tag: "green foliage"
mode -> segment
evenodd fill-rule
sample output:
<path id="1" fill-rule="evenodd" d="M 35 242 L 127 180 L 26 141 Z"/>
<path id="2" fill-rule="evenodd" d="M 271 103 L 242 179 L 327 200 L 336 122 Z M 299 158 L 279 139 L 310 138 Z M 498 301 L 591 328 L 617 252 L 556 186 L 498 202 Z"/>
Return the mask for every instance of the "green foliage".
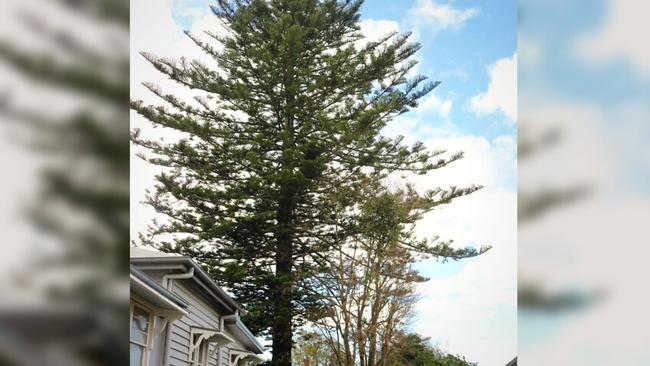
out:
<path id="1" fill-rule="evenodd" d="M 432 366 L 477 366 L 478 364 L 466 361 L 464 357 L 462 357 L 455 355 L 450 355 L 448 354 L 435 361 Z"/>
<path id="2" fill-rule="evenodd" d="M 430 345 L 429 339 L 413 333 L 400 333 L 394 346 L 395 351 L 390 356 L 385 365 L 398 366 L 477 366 L 477 364 L 466 361 L 464 357 L 448 354 L 444 354 Z"/>
<path id="3" fill-rule="evenodd" d="M 437 238 L 418 239 L 414 233 L 415 226 L 424 214 L 451 201 L 446 197 L 433 194 L 419 195 L 410 184 L 402 188 L 387 189 L 378 179 L 365 179 L 357 192 L 359 202 L 357 214 L 349 225 L 353 227 L 352 234 L 341 238 L 342 242 L 339 249 L 324 259 L 328 269 L 313 278 L 312 289 L 320 292 L 322 299 L 320 308 L 314 308 L 309 314 L 309 319 L 318 329 L 331 346 L 339 366 L 365 365 L 370 366 L 382 365 L 394 346 L 393 337 L 405 327 L 417 297 L 414 286 L 419 282 L 427 281 L 413 267 L 418 259 L 429 257 L 452 258 L 456 260 L 480 255 L 490 248 L 454 248 L 450 242 L 437 243 Z M 444 191 L 459 196 L 476 191 L 476 186 L 465 189 Z M 349 216 L 341 214 L 344 224 L 339 224 L 342 228 Z"/>
<path id="4" fill-rule="evenodd" d="M 358 220 L 359 231 L 366 239 L 382 245 L 394 246 L 396 245 L 408 252 L 423 257 L 431 257 L 457 260 L 477 256 L 490 249 L 489 245 L 478 249 L 470 247 L 456 248 L 452 246 L 454 240 L 444 241 L 439 241 L 437 237 L 422 239 L 417 239 L 413 231 L 417 222 L 422 219 L 423 215 L 440 206 L 450 203 L 453 199 L 470 194 L 481 188 L 480 186 L 473 186 L 462 188 L 452 187 L 448 189 L 437 188 L 420 195 L 410 183 L 402 188 L 389 189 L 383 186 L 381 182 L 375 181 L 367 184 L 363 193 L 363 202 L 360 206 L 361 210 Z M 404 257 L 408 261 L 414 261 L 413 257 Z"/>
<path id="5" fill-rule="evenodd" d="M 417 334 L 400 334 L 394 348 L 395 350 L 390 356 L 386 364 L 397 366 L 425 366 L 434 365 L 441 355 L 429 344 L 428 339 L 424 338 Z"/>

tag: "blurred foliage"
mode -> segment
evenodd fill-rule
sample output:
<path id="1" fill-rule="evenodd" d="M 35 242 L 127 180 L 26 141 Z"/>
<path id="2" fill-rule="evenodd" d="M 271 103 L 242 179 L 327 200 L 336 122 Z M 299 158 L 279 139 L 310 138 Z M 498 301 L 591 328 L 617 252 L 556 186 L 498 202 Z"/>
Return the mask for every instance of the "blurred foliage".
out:
<path id="1" fill-rule="evenodd" d="M 586 184 L 576 184 L 566 187 L 542 187 L 532 191 L 524 184 L 520 183 L 518 193 L 518 223 L 519 227 L 533 223 L 547 214 L 562 206 L 573 203 L 582 199 L 589 193 L 590 189 Z M 553 292 L 546 291 L 538 284 L 534 284 L 527 280 L 520 278 L 518 289 L 518 306 L 524 310 L 551 312 L 565 311 L 583 307 L 599 296 L 595 295 L 584 296 L 572 290 Z M 561 128 L 555 127 L 547 129 L 533 136 L 526 127 L 526 122 L 522 121 L 519 129 L 518 148 L 518 156 L 520 164 L 532 160 L 535 156 L 544 154 L 544 152 L 562 142 L 563 135 Z"/>
<path id="2" fill-rule="evenodd" d="M 47 38 L 55 47 L 73 56 L 72 60 L 62 60 L 53 52 L 36 50 L 28 51 L 5 40 L 0 43 L 0 59 L 29 80 L 33 89 L 46 88 L 53 94 L 65 93 L 79 96 L 74 108 L 62 116 L 47 111 L 48 105 L 15 106 L 11 101 L 12 90 L 5 90 L 6 98 L 0 110 L 9 120 L 16 121 L 32 132 L 29 146 L 44 162 L 40 177 L 42 190 L 34 195 L 37 199 L 31 203 L 30 213 L 34 223 L 51 235 L 53 239 L 61 243 L 61 256 L 36 258 L 44 268 L 54 267 L 58 269 L 77 267 L 92 270 L 85 275 L 60 285 L 52 284 L 58 294 L 65 292 L 74 297 L 78 291 L 84 292 L 83 296 L 101 297 L 102 288 L 94 288 L 101 281 L 124 280 L 128 261 L 129 218 L 128 169 L 128 100 L 129 96 L 128 49 L 115 52 L 113 58 L 104 58 L 94 50 L 84 49 L 83 43 L 76 38 L 84 38 L 73 28 L 49 32 L 49 26 L 57 19 L 46 19 L 44 14 L 26 14 L 25 19 L 31 29 Z M 123 25 L 128 21 L 128 13 L 117 11 L 120 1 L 108 0 L 105 5 L 103 1 L 61 1 L 60 5 L 69 15 L 97 20 L 97 27 L 109 27 L 114 25 L 107 20 Z M 121 1 L 121 8 L 128 9 L 128 1 Z M 106 40 L 106 48 L 114 45 Z M 125 27 L 123 36 L 129 36 Z"/>
<path id="3" fill-rule="evenodd" d="M 518 193 L 518 218 L 519 224 L 526 224 L 542 216 L 545 212 L 550 211 L 561 205 L 569 204 L 584 197 L 589 191 L 588 187 L 581 184 L 577 184 L 569 187 L 557 188 L 544 187 L 533 192 L 528 192 L 525 185 L 520 185 L 520 189 Z M 520 162 L 525 162 L 539 154 L 543 155 L 546 150 L 553 147 L 562 141 L 562 130 L 558 127 L 550 128 L 532 137 L 530 132 L 526 127 L 526 123 L 522 121 L 522 125 L 519 130 L 518 143 L 518 158 Z"/>
<path id="4" fill-rule="evenodd" d="M 49 343 L 59 344 L 62 353 L 71 353 L 80 364 L 126 364 L 128 311 L 129 171 L 128 105 L 129 93 L 128 25 L 129 19 L 129 2 L 125 0 L 69 0 L 51 1 L 30 0 L 23 2 L 13 2 L 7 6 L 24 27 L 0 36 L 0 63 L 7 65 L 15 77 L 26 81 L 30 93 L 45 92 L 52 98 L 28 100 L 18 100 L 18 88 L 10 83 L 2 84 L 0 110 L 3 123 L 11 123 L 8 127 L 26 132 L 29 141 L 18 142 L 17 151 L 40 159 L 38 189 L 25 204 L 38 238 L 55 246 L 54 250 L 24 258 L 24 270 L 42 282 L 42 286 L 29 289 L 41 303 L 28 305 L 35 311 L 23 311 L 25 322 L 13 324 L 7 331 L 22 333 L 31 319 L 38 317 L 43 326 L 61 323 L 61 314 L 53 312 L 52 308 L 74 308 L 76 314 L 89 314 L 88 327 L 83 335 L 89 341 L 82 345 L 65 345 L 66 340 L 76 336 L 63 327 L 53 327 L 36 340 L 33 334 L 26 334 L 23 342 L 33 342 L 36 350 L 45 349 Z M 79 23 L 92 24 L 93 30 L 87 34 L 77 28 Z M 25 34 L 20 32 L 26 32 L 40 41 L 35 44 L 23 42 Z M 10 314 L 15 314 L 18 309 L 10 309 Z"/>
<path id="5" fill-rule="evenodd" d="M 594 292 L 586 294 L 580 293 L 576 291 L 550 292 L 537 285 L 529 282 L 526 282 L 519 285 L 518 292 L 518 303 L 527 310 L 548 312 L 565 311 L 582 308 L 589 305 L 602 298 L 603 293 L 599 292 Z"/>

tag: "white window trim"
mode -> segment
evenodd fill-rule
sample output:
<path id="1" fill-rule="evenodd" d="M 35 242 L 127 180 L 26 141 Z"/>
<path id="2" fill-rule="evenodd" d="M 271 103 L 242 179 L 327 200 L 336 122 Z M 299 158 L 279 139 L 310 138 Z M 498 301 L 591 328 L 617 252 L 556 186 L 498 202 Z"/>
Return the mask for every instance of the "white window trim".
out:
<path id="1" fill-rule="evenodd" d="M 145 342 L 144 344 L 131 339 L 131 336 L 129 336 L 129 342 L 138 346 L 143 347 L 143 355 L 141 361 L 141 366 L 148 366 L 150 351 L 152 347 L 152 334 L 155 323 L 155 311 L 150 307 L 145 305 L 138 301 L 130 301 L 130 312 L 129 335 L 130 335 L 131 330 L 133 322 L 133 318 L 134 310 L 136 306 L 141 309 L 149 313 L 148 326 L 147 332 L 145 336 Z"/>

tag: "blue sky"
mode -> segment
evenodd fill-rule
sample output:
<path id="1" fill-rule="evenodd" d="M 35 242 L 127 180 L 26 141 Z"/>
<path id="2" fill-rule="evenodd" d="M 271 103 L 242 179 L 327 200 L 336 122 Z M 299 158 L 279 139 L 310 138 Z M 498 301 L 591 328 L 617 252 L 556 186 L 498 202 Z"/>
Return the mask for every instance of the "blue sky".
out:
<path id="1" fill-rule="evenodd" d="M 463 261 L 443 263 L 431 260 L 418 263 L 418 269 L 431 280 L 418 287 L 420 296 L 410 329 L 426 336 L 446 351 L 461 355 L 484 366 L 501 366 L 516 355 L 516 133 L 517 129 L 516 114 L 516 9 L 514 1 L 366 0 L 361 12 L 362 30 L 368 37 L 379 36 L 393 30 L 412 32 L 422 48 L 416 57 L 421 61 L 417 72 L 442 83 L 435 91 L 422 100 L 418 109 L 396 119 L 384 132 L 388 135 L 404 135 L 408 141 L 422 140 L 428 147 L 465 151 L 466 157 L 451 166 L 421 177 L 408 178 L 422 189 L 454 185 L 483 184 L 485 189 L 426 215 L 415 231 L 424 238 L 438 235 L 443 239 L 454 239 L 458 246 L 490 244 L 494 248 L 483 256 Z M 132 3 L 132 18 L 143 20 L 132 23 L 131 39 L 132 65 L 132 94 L 147 101 L 151 96 L 139 83 L 146 80 L 155 82 L 164 87 L 174 87 L 141 59 L 136 53 L 145 50 L 165 57 L 196 56 L 196 48 L 181 34 L 184 29 L 200 29 L 215 22 L 208 12 L 209 0 L 142 0 Z M 155 169 L 132 157 L 131 164 L 131 232 L 134 237 L 156 214 L 140 204 L 145 189 L 150 188 Z M 137 116 L 132 116 L 133 126 L 142 127 Z"/>
<path id="2" fill-rule="evenodd" d="M 366 2 L 362 10 L 362 17 L 369 19 L 388 19 L 395 20 L 403 24 L 404 31 L 417 31 L 420 37 L 419 41 L 422 45 L 420 71 L 426 76 L 442 82 L 437 92 L 442 95 L 450 98 L 460 105 L 467 102 L 470 97 L 484 90 L 490 78 L 486 71 L 487 67 L 499 59 L 512 56 L 516 48 L 516 9 L 513 1 L 456 1 L 452 3 L 455 9 L 478 9 L 478 14 L 462 24 L 459 29 L 435 30 L 433 26 L 426 26 L 421 29 L 413 29 L 411 24 L 412 20 L 409 11 L 416 6 L 416 1 L 394 1 L 379 0 Z M 491 138 L 507 133 L 513 133 L 515 128 L 499 122 L 504 117 L 499 114 L 481 118 L 463 108 L 453 108 L 450 115 L 458 132 L 478 134 Z"/>
<path id="3" fill-rule="evenodd" d="M 388 20 L 398 22 L 400 31 L 412 31 L 421 44 L 419 72 L 442 83 L 434 92 L 439 99 L 452 101 L 452 106 L 445 116 L 434 108 L 406 115 L 416 120 L 415 127 L 399 129 L 400 133 L 425 141 L 433 141 L 432 148 L 439 144 L 450 149 L 465 149 L 467 156 L 464 167 L 441 177 L 434 175 L 420 184 L 426 187 L 437 186 L 440 177 L 443 182 L 473 182 L 486 185 L 485 191 L 433 214 L 421 224 L 433 230 L 421 229 L 423 235 L 432 234 L 454 239 L 461 245 L 493 244 L 494 248 L 488 255 L 463 261 L 442 263 L 431 260 L 418 263 L 417 268 L 432 281 L 421 287 L 423 297 L 410 329 L 430 337 L 433 342 L 453 353 L 460 353 L 482 365 L 502 365 L 516 355 L 516 221 L 514 213 L 516 182 L 515 152 L 511 150 L 504 154 L 497 154 L 486 161 L 477 161 L 477 154 L 489 155 L 496 148 L 495 139 L 510 138 L 516 142 L 517 123 L 498 106 L 492 112 L 478 113 L 472 106 L 472 100 L 488 90 L 490 83 L 498 84 L 497 91 L 507 87 L 513 92 L 507 102 L 516 103 L 514 96 L 516 85 L 505 84 L 489 71 L 500 60 L 512 58 L 517 48 L 517 20 L 515 3 L 508 1 L 366 1 L 362 11 L 362 20 Z M 490 146 L 486 151 L 475 147 L 489 141 Z M 455 13 L 456 21 L 436 18 L 447 15 L 453 18 Z M 481 167 L 490 170 L 489 174 L 479 173 Z M 486 215 L 498 215 L 498 219 L 488 219 Z M 497 266 L 506 266 L 507 270 L 500 272 Z M 514 76 L 516 68 L 507 71 Z M 485 226 L 481 221 L 490 221 Z"/>
<path id="4" fill-rule="evenodd" d="M 616 103 L 641 96 L 650 97 L 647 78 L 640 78 L 638 72 L 631 65 L 624 55 L 619 55 L 597 66 L 590 66 L 588 62 L 576 58 L 574 44 L 577 38 L 598 31 L 606 19 L 610 8 L 605 0 L 583 0 L 549 3 L 526 0 L 522 2 L 522 19 L 519 30 L 528 37 L 533 37 L 542 44 L 546 53 L 553 56 L 544 59 L 536 72 L 521 72 L 519 76 L 524 93 L 532 88 L 537 89 L 543 88 L 558 96 L 601 103 Z M 552 20 L 553 27 L 548 26 Z"/>
<path id="5" fill-rule="evenodd" d="M 389 20 L 400 23 L 400 31 L 417 31 L 422 46 L 420 72 L 433 80 L 442 81 L 437 92 L 459 103 L 465 103 L 472 96 L 484 90 L 489 80 L 486 68 L 499 59 L 512 56 L 516 49 L 517 42 L 516 25 L 516 7 L 514 1 L 472 1 L 434 2 L 455 9 L 478 9 L 478 14 L 462 24 L 457 29 L 439 30 L 433 25 L 428 25 L 418 28 L 413 24 L 414 18 L 410 13 L 417 5 L 418 1 L 410 0 L 393 1 L 389 0 L 366 0 L 361 11 L 362 19 Z M 504 117 L 498 114 L 487 117 L 479 117 L 461 108 L 453 108 L 450 116 L 459 132 L 478 134 L 491 138 L 508 133 L 514 133 L 515 127 L 499 122 Z M 174 20 L 185 29 L 191 29 L 193 22 L 202 17 L 210 2 L 205 0 L 172 1 L 172 15 Z"/>

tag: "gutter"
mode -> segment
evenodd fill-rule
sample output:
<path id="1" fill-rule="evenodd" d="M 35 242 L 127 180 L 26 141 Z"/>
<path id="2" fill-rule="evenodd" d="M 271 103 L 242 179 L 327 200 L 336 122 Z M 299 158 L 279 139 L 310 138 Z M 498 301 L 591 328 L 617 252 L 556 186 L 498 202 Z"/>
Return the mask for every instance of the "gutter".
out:
<path id="1" fill-rule="evenodd" d="M 264 353 L 264 349 L 257 339 L 250 331 L 241 320 L 238 312 L 234 313 L 236 314 L 226 315 L 221 317 L 222 328 L 226 320 L 232 320 L 235 325 L 244 335 L 252 345 L 256 354 L 260 354 Z"/>
<path id="2" fill-rule="evenodd" d="M 156 297 L 160 298 L 164 298 L 166 303 L 171 303 L 183 309 L 187 308 L 188 304 L 181 298 L 172 292 L 163 287 L 158 283 L 154 281 L 144 273 L 134 266 L 132 264 L 130 267 L 130 277 L 131 281 L 138 283 L 155 293 Z"/>
<path id="3" fill-rule="evenodd" d="M 167 298 L 154 289 L 145 282 L 133 275 L 131 275 L 130 280 L 135 282 L 148 289 L 152 295 L 156 296 L 160 300 L 170 308 L 183 315 L 188 315 L 187 311 L 180 306 L 176 303 Z"/>
<path id="4" fill-rule="evenodd" d="M 189 272 L 178 274 L 168 274 L 163 276 L 162 282 L 162 286 L 168 290 L 172 291 L 173 285 L 173 280 L 178 279 L 189 279 L 193 277 L 194 275 L 194 267 L 190 268 Z"/>
<path id="5" fill-rule="evenodd" d="M 206 290 L 229 311 L 237 311 L 241 314 L 245 315 L 247 314 L 246 310 L 212 280 L 205 271 L 202 270 L 199 265 L 189 257 L 139 257 L 137 258 L 131 258 L 131 263 L 139 266 L 143 264 L 150 264 L 168 266 L 181 263 L 187 267 L 194 268 L 194 277 L 198 280 L 200 285 Z"/>

